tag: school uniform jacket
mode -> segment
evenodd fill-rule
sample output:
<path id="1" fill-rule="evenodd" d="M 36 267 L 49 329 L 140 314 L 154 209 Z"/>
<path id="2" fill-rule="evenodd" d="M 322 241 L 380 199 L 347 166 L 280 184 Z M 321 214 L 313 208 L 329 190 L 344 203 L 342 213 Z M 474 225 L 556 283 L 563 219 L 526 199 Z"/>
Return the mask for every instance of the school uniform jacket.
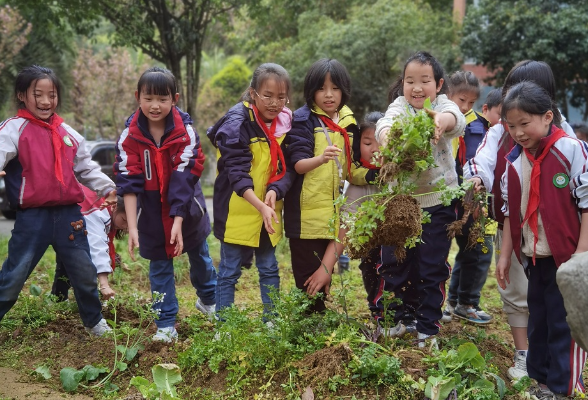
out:
<path id="1" fill-rule="evenodd" d="M 351 177 L 347 177 L 347 158 L 344 138 L 341 133 L 332 131 L 327 127 L 327 132 L 332 144 L 343 150 L 338 157 L 342 167 L 342 181 L 339 176 L 338 167 L 334 161 L 330 161 L 302 175 L 297 174 L 291 189 L 286 195 L 284 215 L 286 236 L 290 238 L 309 239 L 333 239 L 333 233 L 329 231 L 330 222 L 333 215 L 339 215 L 339 207 L 334 205 L 334 201 L 340 194 L 340 185 L 346 180 L 353 184 L 364 185 L 374 181 L 377 171 L 361 167 L 355 162 L 351 163 Z M 287 148 L 288 160 L 290 168 L 294 169 L 294 165 L 301 160 L 318 156 L 323 154 L 325 148 L 329 145 L 319 119 L 318 114 L 327 116 L 322 110 L 316 107 L 312 110 L 306 105 L 294 112 L 292 129 L 290 133 Z M 350 144 L 353 149 L 353 137 L 359 137 L 358 127 L 352 111 L 345 105 L 339 112 L 339 120 L 338 125 L 346 130 L 349 136 Z M 337 232 L 339 224 L 335 222 L 335 228 Z"/>
<path id="2" fill-rule="evenodd" d="M 566 136 L 556 141 L 541 164 L 539 212 L 541 216 L 547 240 L 557 266 L 569 260 L 577 247 L 580 231 L 581 214 L 588 211 L 588 144 L 573 138 Z M 523 152 L 523 148 L 517 144 L 506 157 L 507 166 L 501 182 L 502 197 L 505 203 L 503 209 L 505 217 L 509 217 L 511 234 L 514 251 L 523 266 L 528 266 L 527 257 L 521 253 L 522 239 L 522 230 L 521 225 L 524 217 L 521 213 L 522 183 L 522 162 L 528 162 Z M 540 143 L 536 154 L 540 155 L 547 139 L 542 139 Z M 552 132 L 556 129 L 561 129 L 554 126 Z"/>
<path id="3" fill-rule="evenodd" d="M 148 129 L 148 120 L 139 108 L 128 120 L 126 129 L 122 133 L 117 143 L 115 169 L 116 174 L 117 194 L 135 193 L 138 199 L 138 211 L 137 220 L 139 235 L 140 253 L 142 257 L 152 260 L 173 259 L 175 244 L 170 244 L 171 232 L 175 215 L 183 218 L 182 229 L 184 252 L 191 250 L 201 243 L 211 230 L 204 216 L 206 212 L 203 199 L 195 197 L 199 192 L 198 180 L 202 173 L 205 157 L 201 150 L 198 134 L 191 126 L 192 121 L 189 115 L 174 107 L 166 119 L 165 133 L 158 148 Z"/>
<path id="4" fill-rule="evenodd" d="M 223 242 L 252 247 L 259 247 L 260 234 L 263 226 L 263 218 L 257 209 L 241 196 L 250 188 L 261 201 L 265 201 L 266 192 L 273 189 L 277 195 L 275 210 L 279 224 L 273 224 L 276 233 L 269 235 L 272 243 L 275 247 L 282 236 L 282 217 L 283 199 L 292 182 L 294 171 L 287 169 L 285 175 L 280 179 L 268 184 L 272 172 L 270 146 L 269 140 L 256 120 L 249 103 L 241 102 L 234 106 L 213 126 L 208 129 L 207 136 L 217 149 L 217 175 L 214 187 L 214 236 Z M 276 118 L 280 119 L 277 129 L 283 130 L 282 134 L 277 140 L 281 146 L 284 141 L 291 125 L 291 111 L 285 107 Z M 279 169 L 286 168 L 286 165 L 279 165 Z"/>
<path id="5" fill-rule="evenodd" d="M 57 128 L 62 140 L 61 152 L 63 184 L 57 180 L 51 130 L 36 125 L 21 117 L 11 117 L 0 124 L 0 169 L 6 172 L 5 180 L 7 197 L 10 203 L 22 209 L 37 207 L 68 205 L 76 204 L 84 200 L 83 184 L 104 197 L 115 188 L 113 182 L 101 170 L 99 165 L 93 161 L 82 136 L 67 124 L 63 123 Z"/>

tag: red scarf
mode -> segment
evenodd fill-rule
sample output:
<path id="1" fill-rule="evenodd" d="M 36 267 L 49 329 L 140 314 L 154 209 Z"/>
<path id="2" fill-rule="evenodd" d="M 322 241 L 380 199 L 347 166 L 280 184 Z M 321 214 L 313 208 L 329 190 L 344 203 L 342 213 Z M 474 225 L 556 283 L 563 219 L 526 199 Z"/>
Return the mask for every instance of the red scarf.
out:
<path id="1" fill-rule="evenodd" d="M 50 123 L 44 121 L 37 118 L 26 109 L 18 109 L 17 116 L 27 119 L 31 123 L 49 130 L 51 134 L 51 138 L 55 162 L 54 163 L 54 168 L 57 180 L 63 185 L 65 185 L 63 178 L 62 159 L 62 154 L 61 149 L 63 145 L 61 136 L 58 131 L 59 126 L 63 123 L 63 119 L 55 113 L 54 113 L 50 119 Z"/>
<path id="2" fill-rule="evenodd" d="M 374 165 L 362 158 L 360 158 L 360 162 L 362 166 L 366 168 L 371 170 L 373 169 L 377 169 L 381 168 Z"/>
<path id="3" fill-rule="evenodd" d="M 347 163 L 347 168 L 348 176 L 350 179 L 352 175 L 351 172 L 351 148 L 349 136 L 346 130 L 335 123 L 332 119 L 327 117 L 323 115 L 318 115 L 320 119 L 324 122 L 327 127 L 333 131 L 340 132 L 344 138 L 345 144 L 345 148 Z"/>
<path id="4" fill-rule="evenodd" d="M 465 140 L 463 136 L 459 136 L 459 144 L 457 154 L 457 159 L 459 162 L 461 167 L 463 167 L 467 161 L 466 156 L 466 145 Z"/>
<path id="5" fill-rule="evenodd" d="M 533 263 L 535 266 L 535 259 L 536 245 L 538 241 L 538 213 L 540 198 L 540 186 L 541 164 L 543 160 L 550 152 L 550 148 L 554 145 L 556 141 L 567 135 L 563 130 L 553 126 L 551 135 L 541 140 L 540 144 L 544 144 L 541 155 L 536 158 L 529 150 L 525 148 L 524 151 L 527 157 L 532 164 L 531 176 L 531 180 L 529 188 L 529 196 L 527 210 L 521 226 L 521 229 L 527 221 L 534 236 L 533 257 Z"/>
<path id="6" fill-rule="evenodd" d="M 269 129 L 259 116 L 259 112 L 256 106 L 252 104 L 252 108 L 259 126 L 260 126 L 270 142 L 270 151 L 272 170 L 268 183 L 269 184 L 280 179 L 285 175 L 286 167 L 284 156 L 281 147 L 276 138 L 275 134 L 277 123 L 277 117 L 273 119 L 273 120 Z M 281 163 L 282 167 L 282 171 L 278 173 L 278 159 Z"/>

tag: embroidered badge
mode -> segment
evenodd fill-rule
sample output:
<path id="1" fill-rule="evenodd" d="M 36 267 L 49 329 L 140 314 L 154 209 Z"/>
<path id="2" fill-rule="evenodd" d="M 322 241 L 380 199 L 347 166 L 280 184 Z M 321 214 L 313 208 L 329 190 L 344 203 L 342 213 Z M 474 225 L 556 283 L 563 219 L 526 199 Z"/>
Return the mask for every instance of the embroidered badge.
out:
<path id="1" fill-rule="evenodd" d="M 67 146 L 72 147 L 73 145 L 73 144 L 68 136 L 64 136 L 63 139 L 64 142 Z"/>
<path id="2" fill-rule="evenodd" d="M 559 188 L 563 188 L 567 186 L 569 182 L 569 178 L 566 174 L 562 173 L 558 173 L 554 175 L 553 179 L 553 183 L 555 187 Z"/>

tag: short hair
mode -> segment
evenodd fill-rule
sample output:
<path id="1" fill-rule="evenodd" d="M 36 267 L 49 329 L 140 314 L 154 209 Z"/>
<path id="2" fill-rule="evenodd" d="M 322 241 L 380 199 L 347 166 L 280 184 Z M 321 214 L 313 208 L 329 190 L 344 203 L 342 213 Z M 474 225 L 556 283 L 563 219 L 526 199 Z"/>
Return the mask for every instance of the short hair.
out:
<path id="1" fill-rule="evenodd" d="M 285 68 L 278 64 L 272 63 L 264 63 L 257 67 L 254 72 L 249 86 L 242 95 L 240 100 L 249 102 L 249 103 L 253 102 L 249 92 L 249 88 L 252 88 L 257 91 L 261 88 L 262 84 L 271 77 L 277 78 L 281 82 L 285 83 L 287 96 L 289 94 L 291 86 L 291 81 L 288 73 Z"/>
<path id="2" fill-rule="evenodd" d="M 517 109 L 531 115 L 544 115 L 547 111 L 552 111 L 554 115 L 553 123 L 560 127 L 561 123 L 561 115 L 554 101 L 550 96 L 547 90 L 535 83 L 530 81 L 524 81 L 511 87 L 503 100 L 502 105 L 501 118 L 506 121 L 506 114 L 513 109 Z"/>
<path id="3" fill-rule="evenodd" d="M 327 74 L 330 74 L 332 82 L 340 89 L 342 94 L 341 101 L 338 111 L 349 101 L 351 94 L 351 78 L 345 66 L 335 59 L 323 58 L 312 64 L 305 77 L 304 84 L 304 97 L 307 105 L 311 108 L 313 107 L 315 94 L 324 84 Z"/>
<path id="4" fill-rule="evenodd" d="M 51 81 L 55 89 L 57 96 L 57 107 L 61 98 L 61 83 L 53 70 L 49 68 L 37 65 L 33 65 L 22 68 L 17 76 L 15 82 L 14 94 L 17 108 L 25 108 L 24 102 L 17 97 L 21 94 L 26 95 L 28 89 L 35 85 L 38 80 L 47 79 Z"/>
<path id="5" fill-rule="evenodd" d="M 405 63 L 402 74 L 395 83 L 393 83 L 389 89 L 388 98 L 394 100 L 398 97 L 404 95 L 403 90 L 403 82 L 406 69 L 409 64 L 413 62 L 416 62 L 422 65 L 429 65 L 432 67 L 436 84 L 439 85 L 439 82 L 444 79 L 442 86 L 438 94 L 445 94 L 448 90 L 448 86 L 445 77 L 444 69 L 436 58 L 429 53 L 424 51 L 419 51 L 410 56 Z"/>
<path id="6" fill-rule="evenodd" d="M 173 74 L 167 69 L 159 67 L 152 67 L 143 72 L 137 84 L 137 91 L 139 96 L 143 93 L 159 96 L 165 96 L 170 95 L 173 97 L 178 91 L 176 80 Z"/>
<path id="7" fill-rule="evenodd" d="M 484 104 L 489 108 L 487 109 L 491 109 L 500 105 L 502 101 L 502 87 L 498 87 L 491 90 L 487 95 Z"/>
<path id="8" fill-rule="evenodd" d="M 476 98 L 480 96 L 480 84 L 478 78 L 470 71 L 456 71 L 450 75 L 448 79 L 449 91 L 452 94 L 456 94 L 464 92 L 472 92 L 476 94 Z"/>

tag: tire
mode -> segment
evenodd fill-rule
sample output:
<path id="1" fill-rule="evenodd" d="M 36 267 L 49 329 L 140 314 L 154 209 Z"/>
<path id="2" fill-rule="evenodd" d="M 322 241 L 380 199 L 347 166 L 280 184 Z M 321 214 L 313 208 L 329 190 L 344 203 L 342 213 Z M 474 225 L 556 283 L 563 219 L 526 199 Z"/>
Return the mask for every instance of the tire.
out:
<path id="1" fill-rule="evenodd" d="M 16 218 L 16 211 L 14 210 L 3 210 L 2 213 L 5 218 L 11 220 L 15 220 Z"/>

